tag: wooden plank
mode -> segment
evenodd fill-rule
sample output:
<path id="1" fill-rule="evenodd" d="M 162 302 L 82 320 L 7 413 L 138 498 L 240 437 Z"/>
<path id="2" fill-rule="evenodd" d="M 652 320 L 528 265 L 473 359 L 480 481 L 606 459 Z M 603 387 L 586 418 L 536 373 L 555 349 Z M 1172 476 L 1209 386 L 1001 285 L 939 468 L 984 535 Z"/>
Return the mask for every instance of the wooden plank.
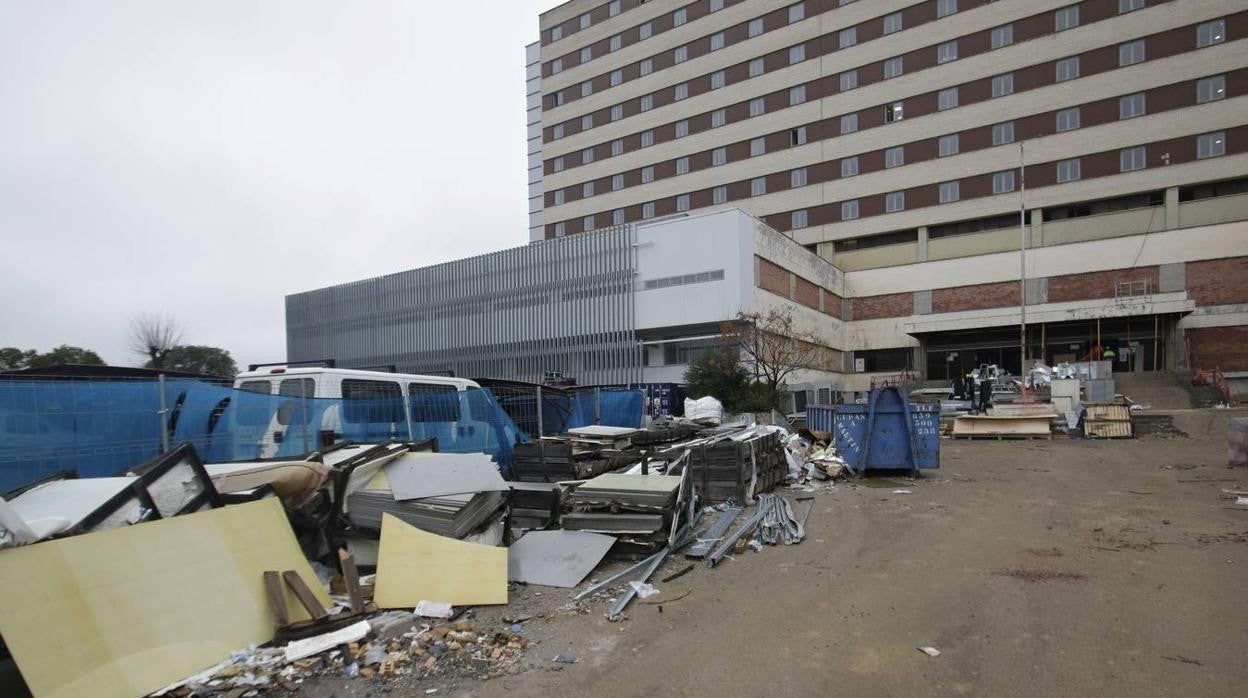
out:
<path id="1" fill-rule="evenodd" d="M 1050 435 L 1050 419 L 1046 416 L 974 416 L 969 415 L 956 417 L 952 434 L 956 437 L 983 436 L 1037 436 L 1046 437 Z"/>
<path id="2" fill-rule="evenodd" d="M 297 572 L 292 570 L 287 570 L 281 574 L 287 585 L 296 596 L 312 618 L 319 621 L 329 617 L 328 612 Z"/>
<path id="3" fill-rule="evenodd" d="M 344 549 L 339 549 L 338 554 L 344 584 L 349 598 L 350 608 L 353 613 L 363 613 L 364 603 L 358 573 L 352 554 Z"/>
<path id="4" fill-rule="evenodd" d="M 282 628 L 291 624 L 279 573 L 275 571 L 264 571 L 263 577 L 266 593 L 278 628 Z"/>

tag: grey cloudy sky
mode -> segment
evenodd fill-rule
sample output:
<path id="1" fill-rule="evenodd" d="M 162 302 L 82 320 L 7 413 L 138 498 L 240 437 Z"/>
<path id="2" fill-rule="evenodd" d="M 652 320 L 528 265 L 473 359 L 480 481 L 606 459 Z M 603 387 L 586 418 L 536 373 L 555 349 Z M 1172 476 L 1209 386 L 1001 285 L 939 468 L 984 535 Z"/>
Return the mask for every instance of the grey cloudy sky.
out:
<path id="1" fill-rule="evenodd" d="M 228 348 L 240 364 L 285 357 L 283 297 L 289 293 L 527 243 L 523 46 L 537 37 L 537 13 L 558 4 L 555 0 L 494 0 L 473 4 L 408 0 L 330 1 L 11 0 L 0 4 L 0 345 L 46 350 L 62 342 L 94 349 L 112 364 L 138 364 L 126 350 L 127 322 L 138 313 L 171 313 L 185 326 L 185 341 Z"/>

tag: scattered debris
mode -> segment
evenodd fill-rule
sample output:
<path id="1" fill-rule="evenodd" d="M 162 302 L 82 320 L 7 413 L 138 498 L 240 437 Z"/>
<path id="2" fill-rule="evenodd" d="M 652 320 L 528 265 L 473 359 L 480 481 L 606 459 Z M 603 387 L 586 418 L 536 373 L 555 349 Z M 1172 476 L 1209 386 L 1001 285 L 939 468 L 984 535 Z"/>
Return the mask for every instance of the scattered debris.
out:
<path id="1" fill-rule="evenodd" d="M 936 657 L 941 655 L 941 652 L 937 648 L 929 646 L 924 646 L 917 649 L 930 657 Z"/>
<path id="2" fill-rule="evenodd" d="M 1197 660 L 1185 657 L 1181 655 L 1177 655 L 1173 656 L 1161 656 L 1164 659 L 1181 663 L 1203 666 L 1202 662 Z"/>
<path id="3" fill-rule="evenodd" d="M 1032 583 L 1041 583 L 1051 581 L 1078 581 L 1086 579 L 1086 575 L 1081 573 L 1057 570 L 1012 568 L 1003 570 L 993 571 L 994 575 L 1009 577 Z"/>

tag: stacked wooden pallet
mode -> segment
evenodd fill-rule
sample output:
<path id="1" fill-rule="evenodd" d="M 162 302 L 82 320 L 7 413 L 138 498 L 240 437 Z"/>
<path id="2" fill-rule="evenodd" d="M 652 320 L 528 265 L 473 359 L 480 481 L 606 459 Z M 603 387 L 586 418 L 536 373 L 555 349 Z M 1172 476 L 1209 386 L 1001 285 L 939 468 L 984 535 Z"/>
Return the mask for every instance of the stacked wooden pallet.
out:
<path id="1" fill-rule="evenodd" d="M 1095 404 L 1085 403 L 1084 422 L 1084 435 L 1089 438 L 1134 438 L 1134 432 L 1130 409 L 1127 404 Z"/>

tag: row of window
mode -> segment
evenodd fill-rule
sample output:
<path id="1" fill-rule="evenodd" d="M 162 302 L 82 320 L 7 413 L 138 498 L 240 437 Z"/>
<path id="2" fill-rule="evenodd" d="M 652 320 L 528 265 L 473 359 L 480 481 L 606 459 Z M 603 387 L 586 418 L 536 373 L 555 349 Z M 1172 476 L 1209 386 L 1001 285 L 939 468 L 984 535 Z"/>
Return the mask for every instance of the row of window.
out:
<path id="1" fill-rule="evenodd" d="M 673 128 L 674 138 L 681 138 L 691 133 L 691 122 L 699 125 L 700 129 L 721 127 L 727 123 L 730 110 L 735 113 L 733 121 L 767 114 L 768 97 L 772 99 L 772 109 L 793 106 L 818 97 L 823 88 L 821 80 L 789 88 L 787 98 L 777 94 L 751 99 L 748 103 L 726 107 L 675 122 Z M 1117 49 L 1118 66 L 1123 67 L 1147 60 L 1146 39 L 1142 38 L 1122 44 Z M 1059 81 L 1071 80 L 1083 75 L 1080 55 L 1056 61 L 1054 80 Z M 936 95 L 937 111 L 960 107 L 959 88 L 978 84 L 973 82 L 940 90 Z M 1015 92 L 1015 80 L 1013 73 L 992 77 L 990 91 L 992 97 L 1002 97 Z M 1206 35 L 1216 43 L 1225 40 L 1225 19 L 1219 19 L 1199 25 L 1197 33 Z M 549 160 L 547 175 L 579 164 L 567 156 L 558 156 Z M 851 133 L 859 129 L 859 112 L 841 116 L 840 133 Z M 885 123 L 899 120 L 905 113 L 901 101 L 886 105 Z M 656 141 L 654 128 L 641 133 L 639 138 L 628 150 L 648 147 Z M 838 76 L 843 90 L 857 88 L 857 71 L 849 71 Z M 610 156 L 616 156 L 625 153 L 625 137 L 610 143 Z M 580 151 L 580 165 L 594 162 L 594 145 Z M 623 118 L 622 105 L 611 107 L 612 119 Z M 647 110 L 653 107 L 652 94 L 642 98 L 642 108 Z M 584 126 L 592 127 L 593 115 L 586 115 L 582 120 Z M 1163 40 L 1162 44 L 1172 51 L 1178 48 L 1170 41 Z M 562 133 L 562 124 L 555 127 L 556 136 Z M 1167 34 L 1191 30 L 1187 28 L 1173 30 Z M 922 101 L 928 95 L 915 95 Z M 1201 32 L 1206 27 L 1213 28 L 1208 32 Z M 1094 50 L 1086 55 L 1096 55 Z M 1166 34 L 1156 36 L 1166 38 Z"/>
<path id="2" fill-rule="evenodd" d="M 557 91 L 547 96 L 547 108 L 553 108 L 566 103 L 577 94 L 584 98 L 595 92 L 595 80 L 601 85 L 617 86 L 625 81 L 625 67 L 611 72 L 607 77 L 601 76 L 584 81 L 577 87 Z M 1078 5 L 1055 12 L 1054 31 L 1078 25 Z M 991 30 L 993 50 L 1014 44 L 1013 27 L 1011 23 Z M 942 43 L 936 47 L 938 64 L 957 59 L 957 40 Z M 903 71 L 903 57 L 895 57 L 884 63 L 884 79 L 900 76 Z M 857 44 L 857 26 L 839 31 L 838 47 L 842 49 Z M 708 78 L 712 90 L 722 88 L 725 83 L 726 69 L 695 79 L 700 86 Z M 548 140 L 555 140 L 573 131 L 570 125 L 577 124 L 575 120 L 554 125 L 547 134 Z M 655 56 L 642 60 L 637 66 L 637 78 L 654 73 Z M 789 49 L 789 65 L 809 57 L 804 44 Z M 688 60 L 690 43 L 672 50 L 672 65 Z M 842 89 L 852 89 L 858 83 L 856 71 L 848 71 L 841 76 Z M 763 74 L 764 59 L 758 58 L 749 62 L 749 78 Z M 610 122 L 625 117 L 625 103 L 610 108 Z M 593 127 L 593 114 L 579 117 L 581 132 Z M 721 33 L 710 37 L 711 51 L 725 44 Z M 639 111 L 647 111 L 655 101 L 655 94 L 640 98 L 644 102 Z M 900 28 L 902 13 L 895 13 L 896 20 L 892 24 Z M 799 52 L 801 57 L 795 60 L 793 56 Z M 684 89 L 688 92 L 688 82 Z M 1217 32 L 1208 32 L 1212 36 Z"/>
<path id="3" fill-rule="evenodd" d="M 720 50 L 728 44 L 730 28 L 705 37 L 700 37 L 672 50 L 672 66 L 687 60 L 690 46 L 708 42 L 710 51 Z M 853 32 L 855 37 L 853 44 L 857 43 L 856 37 L 857 27 L 864 27 L 870 22 L 883 22 L 883 35 L 894 33 L 903 29 L 903 13 L 899 11 L 882 18 L 872 20 L 840 32 L 843 37 L 847 31 Z M 745 35 L 742 40 L 747 40 L 760 35 L 766 31 L 764 15 L 745 22 Z M 798 3 L 787 8 L 787 25 L 806 19 L 805 3 Z M 957 0 L 937 0 L 936 17 L 940 18 L 957 12 Z M 637 73 L 633 80 L 653 73 L 655 60 L 664 53 L 641 60 L 637 65 Z M 606 43 L 607 53 L 612 53 L 625 46 L 625 32 L 609 37 Z M 564 104 L 572 95 L 562 90 L 553 94 L 546 104 L 548 108 Z M 577 65 L 583 65 L 594 58 L 594 48 L 588 45 L 575 54 L 578 59 Z M 571 65 L 566 65 L 565 56 L 550 61 L 548 75 L 558 74 Z M 624 82 L 625 67 L 611 72 L 607 81 L 610 86 L 616 86 Z M 653 21 L 637 26 L 639 41 L 653 36 Z M 601 75 L 581 83 L 579 90 L 582 97 L 592 94 L 594 80 L 601 79 Z M 985 0 L 975 0 L 974 5 Z"/>
<path id="4" fill-rule="evenodd" d="M 1226 95 L 1226 75 L 1215 75 L 1195 81 L 1195 103 L 1200 104 L 1223 99 Z M 1141 92 L 1117 97 L 1117 111 L 1119 121 L 1146 115 L 1147 93 Z M 1054 124 L 1052 132 L 1059 133 L 1083 127 L 1083 106 L 1075 106 L 1053 112 Z M 650 183 L 655 180 L 656 165 L 648 165 L 635 172 L 639 174 L 630 185 L 625 173 L 614 174 L 610 179 L 610 191 L 619 191 L 629 186 Z M 1011 121 L 991 125 L 991 141 L 994 146 L 1014 142 L 1016 125 Z M 956 155 L 961 152 L 959 132 L 937 138 L 937 157 Z M 884 150 L 884 167 L 891 168 L 906 164 L 904 144 Z M 800 126 L 789 131 L 787 146 L 794 147 L 808 143 L 808 126 Z M 748 140 L 748 157 L 759 157 L 768 152 L 766 135 Z M 709 167 L 723 166 L 729 162 L 729 146 L 721 146 L 710 151 Z M 856 176 L 859 171 L 859 155 L 841 159 L 840 169 L 842 177 Z M 839 132 L 842 136 L 858 130 L 858 113 L 840 116 Z M 607 192 L 592 180 L 569 188 L 574 191 L 579 188 L 582 199 Z M 884 123 L 900 120 L 904 113 L 904 101 L 884 106 Z M 674 159 L 674 177 L 691 172 L 691 155 Z M 563 205 L 567 200 L 566 189 L 555 189 L 550 194 L 547 204 L 553 206 Z M 941 91 L 942 100 L 957 105 L 957 87 Z M 593 149 L 582 152 L 592 156 Z M 1186 106 L 1186 102 L 1171 107 Z M 617 141 L 621 150 L 623 141 Z M 999 76 L 992 81 L 997 84 Z M 953 97 L 947 97 L 951 90 Z"/>
<path id="5" fill-rule="evenodd" d="M 1058 184 L 1078 181 L 1083 178 L 1083 161 L 1088 155 L 1045 164 L 1027 166 L 1033 177 L 1040 167 L 1053 167 L 1053 181 Z M 1220 131 L 1196 136 L 1194 159 L 1199 160 L 1223 156 L 1227 151 L 1227 133 Z M 1118 165 L 1117 172 L 1124 173 L 1140 170 L 1148 167 L 1148 145 L 1139 145 L 1117 151 Z M 1005 170 L 990 174 L 992 196 L 1016 191 L 1017 170 Z M 628 223 L 624 208 L 611 211 L 609 222 L 594 215 L 583 217 L 581 231 L 593 230 L 602 226 Z M 940 204 L 961 201 L 961 186 L 964 179 L 938 183 L 937 199 Z M 907 209 L 907 191 L 883 192 L 883 213 L 901 212 Z M 810 225 L 810 211 L 806 209 L 787 212 L 788 220 L 777 225 L 782 229 L 800 229 Z M 860 219 L 862 203 L 858 198 L 832 204 L 839 207 L 839 221 Z M 765 195 L 768 190 L 768 176 L 749 179 L 749 197 Z M 729 201 L 729 185 L 720 185 L 711 189 L 711 205 L 722 205 Z M 807 167 L 790 170 L 790 187 L 796 188 L 809 183 Z M 675 196 L 675 211 L 680 212 L 691 210 L 691 193 Z M 641 220 L 656 217 L 656 201 L 641 204 Z M 554 236 L 563 236 L 568 231 L 565 221 L 553 225 Z M 1168 149 L 1158 160 L 1166 164 L 1179 158 Z M 846 160 L 841 160 L 842 176 L 846 176 Z M 773 215 L 768 215 L 769 222 L 777 226 Z"/>

